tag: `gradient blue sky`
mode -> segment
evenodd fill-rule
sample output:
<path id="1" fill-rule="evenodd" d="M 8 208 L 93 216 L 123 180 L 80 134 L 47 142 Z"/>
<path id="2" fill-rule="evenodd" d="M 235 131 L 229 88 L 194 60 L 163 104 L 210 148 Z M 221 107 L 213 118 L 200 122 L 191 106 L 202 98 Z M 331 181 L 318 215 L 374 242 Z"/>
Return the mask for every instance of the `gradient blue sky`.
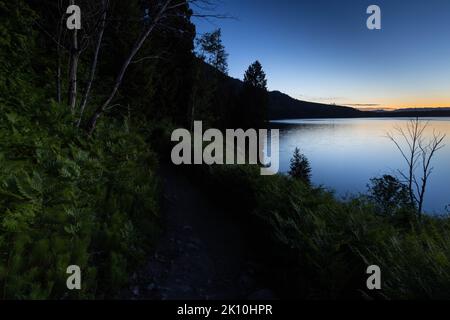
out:
<path id="1" fill-rule="evenodd" d="M 295 1 L 279 0 L 222 0 L 215 12 L 230 14 L 237 19 L 216 20 L 195 19 L 198 33 L 211 31 L 218 27 L 222 28 L 223 41 L 229 56 L 229 75 L 242 79 L 245 70 L 256 58 L 261 62 L 267 74 L 269 89 L 282 91 L 296 98 L 304 100 L 347 105 L 373 104 L 379 107 L 450 107 L 450 0 L 371 0 L 299 0 Z M 382 30 L 367 30 L 367 7 L 373 4 L 380 6 L 382 14 Z"/>

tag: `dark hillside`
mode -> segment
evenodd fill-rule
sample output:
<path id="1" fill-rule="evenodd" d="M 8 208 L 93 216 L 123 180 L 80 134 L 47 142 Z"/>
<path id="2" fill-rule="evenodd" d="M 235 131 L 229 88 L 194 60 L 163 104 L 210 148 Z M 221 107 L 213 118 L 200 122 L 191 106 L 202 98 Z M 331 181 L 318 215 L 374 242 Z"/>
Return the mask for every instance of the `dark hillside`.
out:
<path id="1" fill-rule="evenodd" d="M 365 116 L 365 113 L 353 108 L 309 102 L 297 100 L 289 96 L 278 91 L 274 91 L 269 93 L 269 119 L 273 120 L 299 118 L 327 118 L 331 117 L 338 118 L 344 118 L 361 117 Z"/>

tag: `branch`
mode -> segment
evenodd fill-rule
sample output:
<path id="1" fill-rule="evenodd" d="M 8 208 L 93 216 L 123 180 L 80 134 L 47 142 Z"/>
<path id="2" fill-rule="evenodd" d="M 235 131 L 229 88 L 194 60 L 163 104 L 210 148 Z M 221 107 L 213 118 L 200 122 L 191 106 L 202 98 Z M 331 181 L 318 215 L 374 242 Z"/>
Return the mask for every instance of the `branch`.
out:
<path id="1" fill-rule="evenodd" d="M 137 39 L 132 49 L 127 58 L 124 62 L 119 73 L 116 78 L 114 86 L 109 96 L 105 102 L 96 109 L 93 115 L 89 121 L 87 129 L 90 136 L 95 129 L 98 120 L 105 110 L 110 104 L 114 98 L 121 85 L 126 72 L 129 66 L 149 36 L 153 31 L 157 25 L 164 16 L 168 7 L 171 5 L 172 0 L 166 0 L 159 10 L 153 21 L 153 23 L 148 26 Z"/>

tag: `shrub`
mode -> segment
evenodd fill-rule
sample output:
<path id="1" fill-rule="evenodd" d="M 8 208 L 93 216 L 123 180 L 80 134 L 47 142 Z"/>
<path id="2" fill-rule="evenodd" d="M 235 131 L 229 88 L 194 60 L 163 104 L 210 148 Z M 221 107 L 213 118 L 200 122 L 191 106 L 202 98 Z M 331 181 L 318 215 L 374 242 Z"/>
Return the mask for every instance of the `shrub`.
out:
<path id="1" fill-rule="evenodd" d="M 384 214 L 395 214 L 396 211 L 402 208 L 407 207 L 411 208 L 407 186 L 402 183 L 396 178 L 390 175 L 384 175 L 380 178 L 372 178 L 368 187 L 369 191 L 369 196 L 373 202 L 379 206 L 380 211 Z"/>

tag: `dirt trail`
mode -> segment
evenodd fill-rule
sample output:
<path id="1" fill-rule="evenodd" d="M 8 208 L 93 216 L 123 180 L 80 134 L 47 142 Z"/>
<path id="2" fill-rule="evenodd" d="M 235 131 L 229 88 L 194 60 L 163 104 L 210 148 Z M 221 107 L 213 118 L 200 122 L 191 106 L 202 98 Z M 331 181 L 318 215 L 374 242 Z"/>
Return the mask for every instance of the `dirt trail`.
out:
<path id="1" fill-rule="evenodd" d="M 255 273 L 257 266 L 252 263 L 250 258 L 251 250 L 247 240 L 245 230 L 233 221 L 229 213 L 221 208 L 221 204 L 212 202 L 207 196 L 185 177 L 176 172 L 174 168 L 166 167 L 161 170 L 164 191 L 163 212 L 165 223 L 165 232 L 147 266 L 137 277 L 136 285 L 131 290 L 135 299 L 157 299 L 170 300 L 185 299 L 189 300 L 246 299 L 268 299 L 272 298 L 270 291 L 264 289 L 257 283 Z"/>

